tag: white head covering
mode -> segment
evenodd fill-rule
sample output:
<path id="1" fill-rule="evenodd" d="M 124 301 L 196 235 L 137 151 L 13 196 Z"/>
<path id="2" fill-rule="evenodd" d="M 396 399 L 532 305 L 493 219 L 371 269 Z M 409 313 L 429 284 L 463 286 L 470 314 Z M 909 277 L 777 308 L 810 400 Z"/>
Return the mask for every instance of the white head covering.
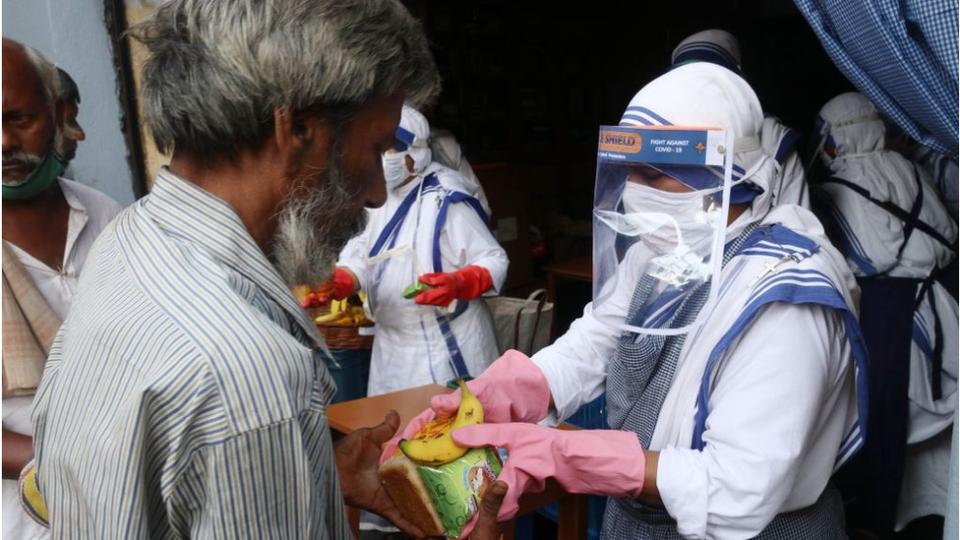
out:
<path id="1" fill-rule="evenodd" d="M 834 149 L 836 157 L 869 153 L 884 150 L 886 129 L 878 110 L 865 96 L 857 92 L 847 92 L 839 95 L 827 102 L 819 113 L 820 126 L 819 135 L 825 139 L 822 147 Z M 824 152 L 821 158 L 828 167 L 833 159 Z"/>
<path id="2" fill-rule="evenodd" d="M 952 243 L 957 241 L 957 227 L 931 185 L 928 173 L 895 151 L 884 149 L 886 127 L 874 105 L 862 94 L 851 92 L 837 96 L 825 104 L 819 114 L 823 142 L 819 157 L 829 168 L 832 176 L 845 180 L 866 189 L 872 197 L 881 201 L 888 201 L 909 212 L 921 190 L 923 199 L 919 218 L 937 230 Z M 848 188 L 834 183 L 826 183 L 817 187 L 844 237 L 847 257 L 856 274 L 865 275 L 885 272 L 894 277 L 925 278 L 934 268 L 947 266 L 953 257 L 951 250 L 920 230 L 914 230 L 900 253 L 904 236 L 904 224 L 900 219 Z M 834 151 L 835 157 L 827 156 L 826 149 Z"/>
<path id="3" fill-rule="evenodd" d="M 430 127 L 426 118 L 418 111 L 412 107 L 404 105 L 401 113 L 400 128 L 408 132 L 412 133 L 415 137 L 412 143 L 407 150 L 408 154 L 414 160 L 414 169 L 413 173 L 418 174 L 422 173 L 430 164 L 432 159 L 431 151 L 428 144 L 430 135 Z"/>
<path id="4" fill-rule="evenodd" d="M 621 117 L 620 125 L 641 126 L 669 125 L 708 127 L 719 127 L 733 132 L 736 142 L 735 162 L 733 180 L 747 185 L 734 186 L 739 192 L 753 197 L 751 213 L 758 220 L 769 211 L 771 203 L 770 186 L 775 174 L 775 163 L 760 147 L 759 134 L 763 120 L 761 105 L 754 91 L 744 79 L 731 71 L 711 63 L 697 62 L 678 67 L 655 79 L 636 94 Z"/>
<path id="5" fill-rule="evenodd" d="M 739 42 L 735 36 L 729 32 L 719 29 L 709 29 L 692 34 L 679 43 L 671 55 L 671 65 L 676 66 L 697 61 L 714 63 L 741 74 L 741 55 Z"/>
<path id="6" fill-rule="evenodd" d="M 479 179 L 464 155 L 461 147 L 452 133 L 447 130 L 434 128 L 431 132 L 430 147 L 434 161 L 460 173 L 466 193 L 476 198 L 489 216 L 491 215 L 491 208 Z"/>
<path id="7" fill-rule="evenodd" d="M 764 118 L 760 133 L 761 145 L 766 153 L 774 159 L 777 171 L 770 189 L 774 198 L 773 205 L 793 204 L 809 208 L 809 194 L 804 170 L 801 164 L 796 146 L 801 134 L 782 123 L 777 117 L 769 115 Z"/>

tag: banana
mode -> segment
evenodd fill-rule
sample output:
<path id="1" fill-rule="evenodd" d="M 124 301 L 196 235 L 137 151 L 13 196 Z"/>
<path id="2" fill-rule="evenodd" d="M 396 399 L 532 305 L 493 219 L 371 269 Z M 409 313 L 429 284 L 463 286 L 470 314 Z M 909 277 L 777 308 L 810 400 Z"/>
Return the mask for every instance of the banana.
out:
<path id="1" fill-rule="evenodd" d="M 315 323 L 320 324 L 331 323 L 335 321 L 342 316 L 338 313 L 331 312 L 331 313 L 319 316 L 315 318 Z"/>
<path id="2" fill-rule="evenodd" d="M 435 419 L 426 425 L 411 439 L 401 441 L 399 445 L 401 451 L 410 459 L 421 464 L 435 466 L 444 464 L 459 458 L 469 450 L 459 446 L 453 441 L 452 432 L 462 427 L 483 423 L 484 417 L 483 407 L 478 399 L 469 390 L 464 382 L 458 381 L 461 391 L 461 402 L 456 416 Z"/>

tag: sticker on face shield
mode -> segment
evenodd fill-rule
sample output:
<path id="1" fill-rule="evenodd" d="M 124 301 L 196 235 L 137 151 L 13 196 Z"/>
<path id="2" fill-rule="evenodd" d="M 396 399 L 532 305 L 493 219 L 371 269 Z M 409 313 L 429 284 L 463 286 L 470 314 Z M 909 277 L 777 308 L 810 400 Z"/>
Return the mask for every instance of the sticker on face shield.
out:
<path id="1" fill-rule="evenodd" d="M 725 132 L 721 130 L 700 128 L 660 128 L 648 127 L 644 128 L 621 126 L 603 126 L 600 130 L 600 136 L 598 148 L 598 158 L 602 161 L 659 164 L 696 165 L 710 165 L 723 166 Z"/>

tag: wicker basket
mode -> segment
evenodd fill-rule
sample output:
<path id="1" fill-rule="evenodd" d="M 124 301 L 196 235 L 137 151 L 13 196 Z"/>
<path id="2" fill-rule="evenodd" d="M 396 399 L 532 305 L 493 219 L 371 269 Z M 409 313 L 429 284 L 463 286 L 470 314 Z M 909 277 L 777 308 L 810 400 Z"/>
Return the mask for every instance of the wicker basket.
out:
<path id="1" fill-rule="evenodd" d="M 372 323 L 358 326 L 356 325 L 345 325 L 317 324 L 318 329 L 325 339 L 327 346 L 331 349 L 347 349 L 352 350 L 363 349 L 367 350 L 372 348 L 374 336 L 360 335 L 359 328 L 364 327 L 373 327 Z"/>
<path id="2" fill-rule="evenodd" d="M 365 350 L 372 349 L 373 339 L 373 335 L 360 335 L 359 328 L 363 327 L 365 328 L 374 326 L 372 321 L 361 325 L 321 324 L 316 325 L 319 331 L 324 338 L 327 345 L 330 349 Z M 309 309 L 307 310 L 311 318 L 329 313 L 329 309 L 324 309 Z"/>

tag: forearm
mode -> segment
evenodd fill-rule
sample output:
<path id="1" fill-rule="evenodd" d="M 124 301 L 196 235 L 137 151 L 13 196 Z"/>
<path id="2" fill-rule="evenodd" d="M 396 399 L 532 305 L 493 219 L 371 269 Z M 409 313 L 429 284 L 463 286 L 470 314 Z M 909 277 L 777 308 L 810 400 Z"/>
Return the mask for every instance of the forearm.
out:
<path id="1" fill-rule="evenodd" d="M 4 428 L 3 431 L 3 449 L 2 453 L 3 465 L 3 471 L 2 475 L 4 479 L 17 479 L 22 469 L 33 456 L 32 439 L 31 437 L 14 432 Z"/>
<path id="2" fill-rule="evenodd" d="M 659 452 L 646 450 L 644 451 L 645 459 L 644 482 L 642 491 L 638 499 L 646 505 L 662 508 L 663 505 L 657 485 L 657 473 L 659 457 Z"/>
<path id="3" fill-rule="evenodd" d="M 532 359 L 543 373 L 551 392 L 550 410 L 555 413 L 557 422 L 575 413 L 579 407 L 593 400 L 603 392 L 606 376 L 607 359 L 612 357 L 618 334 L 608 326 L 598 322 L 590 315 L 586 315 L 573 323 L 568 331 L 550 346 L 538 352 Z"/>

